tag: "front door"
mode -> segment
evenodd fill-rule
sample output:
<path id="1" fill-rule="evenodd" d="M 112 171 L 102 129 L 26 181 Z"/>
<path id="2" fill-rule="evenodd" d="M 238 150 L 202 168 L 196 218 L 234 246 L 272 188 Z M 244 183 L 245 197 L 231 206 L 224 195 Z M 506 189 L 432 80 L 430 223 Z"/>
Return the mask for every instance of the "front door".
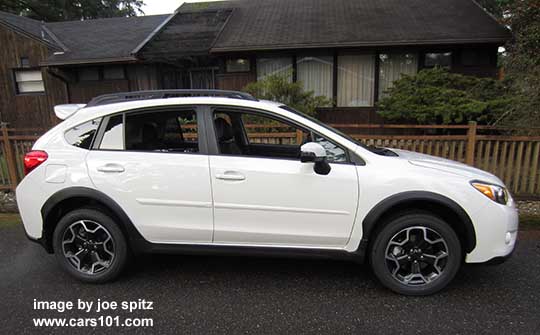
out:
<path id="1" fill-rule="evenodd" d="M 90 176 L 95 186 L 109 196 L 123 208 L 143 237 L 152 242 L 161 243 L 207 243 L 212 241 L 213 225 L 211 189 L 208 162 L 208 157 L 200 144 L 196 110 L 177 107 L 164 110 L 154 110 L 130 112 L 106 118 L 107 126 L 102 132 L 100 143 L 87 155 L 87 164 Z"/>
<path id="2" fill-rule="evenodd" d="M 214 243 L 271 246 L 340 248 L 345 246 L 351 233 L 357 207 L 358 195 L 358 185 L 356 167 L 349 163 L 345 150 L 324 138 L 309 131 L 293 126 L 285 121 L 254 112 L 216 110 L 213 116 L 216 133 L 216 144 L 219 154 L 210 156 L 210 165 L 214 205 Z M 315 174 L 312 163 L 301 163 L 298 157 L 300 145 L 305 141 L 319 141 L 327 150 L 331 164 L 331 172 L 327 175 Z"/>

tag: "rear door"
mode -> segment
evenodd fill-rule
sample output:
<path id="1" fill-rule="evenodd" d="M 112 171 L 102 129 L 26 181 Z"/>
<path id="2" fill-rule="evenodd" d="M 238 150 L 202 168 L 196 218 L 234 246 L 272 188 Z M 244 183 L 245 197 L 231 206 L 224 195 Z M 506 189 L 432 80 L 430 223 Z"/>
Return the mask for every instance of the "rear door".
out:
<path id="1" fill-rule="evenodd" d="M 163 243 L 204 243 L 212 241 L 213 225 L 211 190 L 206 142 L 198 140 L 204 137 L 204 128 L 200 126 L 200 117 L 195 108 L 175 107 L 163 109 L 137 110 L 109 117 L 104 120 L 106 127 L 101 127 L 96 144 L 87 157 L 87 164 L 90 176 L 97 189 L 108 195 L 123 208 L 141 234 L 149 241 Z"/>

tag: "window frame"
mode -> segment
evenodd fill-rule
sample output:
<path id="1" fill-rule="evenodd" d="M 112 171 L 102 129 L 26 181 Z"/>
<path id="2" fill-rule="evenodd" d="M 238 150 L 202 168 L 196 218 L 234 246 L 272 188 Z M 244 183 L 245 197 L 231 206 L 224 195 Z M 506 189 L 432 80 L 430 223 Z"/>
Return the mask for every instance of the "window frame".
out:
<path id="1" fill-rule="evenodd" d="M 90 150 L 110 152 L 140 153 L 157 154 L 155 153 L 168 154 L 208 155 L 208 146 L 204 119 L 204 115 L 199 106 L 189 105 L 171 105 L 169 106 L 158 106 L 139 108 L 121 111 L 104 116 L 103 117 Z M 127 114 L 132 114 L 170 112 L 178 111 L 181 110 L 194 111 L 197 119 L 198 135 L 198 152 L 180 152 L 176 151 L 172 152 L 153 151 L 143 150 L 126 150 L 126 146 L 125 144 L 126 138 L 125 127 Z M 122 136 L 123 144 L 123 149 L 101 149 L 100 146 L 107 126 L 111 118 L 112 118 L 118 115 L 122 115 L 123 132 Z"/>
<path id="2" fill-rule="evenodd" d="M 20 96 L 30 96 L 34 95 L 35 96 L 46 95 L 45 79 L 44 78 L 43 73 L 39 67 L 18 67 L 16 68 L 12 68 L 12 75 L 15 95 Z M 19 89 L 19 83 L 17 80 L 17 73 L 20 72 L 29 72 L 32 71 L 40 72 L 41 76 L 41 81 L 43 84 L 43 91 L 25 92 L 21 92 Z"/>
<path id="3" fill-rule="evenodd" d="M 340 144 L 317 131 L 301 123 L 294 120 L 288 119 L 278 114 L 267 110 L 249 107 L 224 105 L 206 105 L 204 108 L 205 121 L 207 125 L 206 129 L 208 130 L 207 134 L 208 148 L 209 155 L 236 158 L 240 157 L 244 158 L 263 159 L 272 159 L 277 160 L 296 161 L 300 162 L 299 158 L 270 157 L 266 156 L 250 156 L 234 154 L 229 155 L 221 154 L 219 151 L 219 147 L 216 135 L 213 118 L 215 113 L 223 112 L 240 113 L 262 114 L 263 116 L 274 119 L 279 122 L 285 123 L 295 127 L 300 128 L 323 137 L 344 151 L 346 156 L 346 162 L 328 162 L 331 164 L 336 164 L 357 165 L 352 158 L 352 154 L 348 148 Z M 247 137 L 247 133 L 243 135 Z"/>

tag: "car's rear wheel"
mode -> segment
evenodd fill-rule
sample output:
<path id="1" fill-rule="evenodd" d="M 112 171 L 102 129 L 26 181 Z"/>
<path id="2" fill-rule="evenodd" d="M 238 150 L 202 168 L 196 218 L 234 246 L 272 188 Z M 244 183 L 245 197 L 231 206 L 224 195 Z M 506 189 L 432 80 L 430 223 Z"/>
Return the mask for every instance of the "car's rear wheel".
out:
<path id="1" fill-rule="evenodd" d="M 443 289 L 454 278 L 462 262 L 462 252 L 459 239 L 455 232 L 445 221 L 429 213 L 409 213 L 390 220 L 376 235 L 371 251 L 370 260 L 374 272 L 383 285 L 398 293 L 408 295 L 428 295 Z"/>
<path id="2" fill-rule="evenodd" d="M 101 283 L 113 280 L 120 274 L 127 262 L 128 254 L 127 244 L 124 235 L 111 217 L 99 211 L 92 209 L 79 209 L 66 214 L 59 222 L 55 229 L 53 237 L 53 245 L 56 256 L 62 267 L 69 273 L 80 280 L 93 283 Z"/>

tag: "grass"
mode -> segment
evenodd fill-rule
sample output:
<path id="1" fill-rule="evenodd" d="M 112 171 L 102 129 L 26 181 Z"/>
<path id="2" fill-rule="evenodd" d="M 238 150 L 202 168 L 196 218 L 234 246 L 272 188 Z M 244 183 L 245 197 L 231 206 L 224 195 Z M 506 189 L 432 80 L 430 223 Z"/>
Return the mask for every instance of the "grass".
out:
<path id="1" fill-rule="evenodd" d="M 14 226 L 21 223 L 21 220 L 19 215 L 18 214 L 6 213 L 0 213 L 0 228 Z"/>
<path id="2" fill-rule="evenodd" d="M 520 215 L 520 230 L 540 230 L 540 215 Z M 13 213 L 0 213 L 0 228 L 14 226 L 21 223 L 20 215 Z"/>
<path id="3" fill-rule="evenodd" d="M 540 215 L 520 215 L 520 230 L 540 230 Z"/>

